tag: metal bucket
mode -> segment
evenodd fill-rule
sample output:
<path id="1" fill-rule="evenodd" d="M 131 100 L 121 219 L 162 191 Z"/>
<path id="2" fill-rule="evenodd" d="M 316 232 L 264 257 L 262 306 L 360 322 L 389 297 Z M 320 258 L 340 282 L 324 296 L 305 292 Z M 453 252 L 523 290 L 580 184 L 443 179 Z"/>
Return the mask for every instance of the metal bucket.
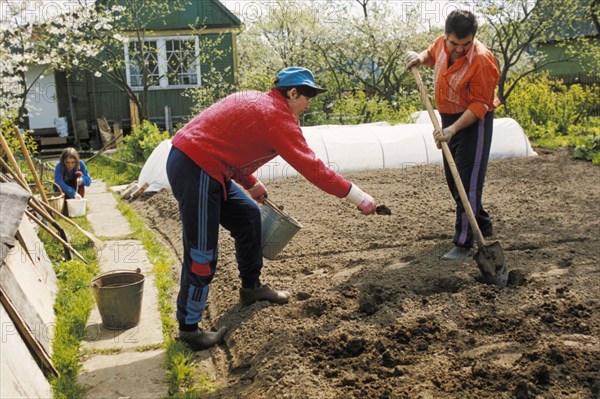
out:
<path id="1" fill-rule="evenodd" d="M 292 217 L 270 201 L 267 201 L 261 208 L 262 235 L 263 255 L 266 259 L 274 260 L 292 238 L 303 226 Z"/>
<path id="2" fill-rule="evenodd" d="M 143 292 L 143 288 L 145 277 L 138 268 L 136 271 L 114 270 L 96 276 L 92 279 L 91 284 L 101 317 L 103 326 L 108 329 L 127 329 L 137 326 L 140 321 Z"/>

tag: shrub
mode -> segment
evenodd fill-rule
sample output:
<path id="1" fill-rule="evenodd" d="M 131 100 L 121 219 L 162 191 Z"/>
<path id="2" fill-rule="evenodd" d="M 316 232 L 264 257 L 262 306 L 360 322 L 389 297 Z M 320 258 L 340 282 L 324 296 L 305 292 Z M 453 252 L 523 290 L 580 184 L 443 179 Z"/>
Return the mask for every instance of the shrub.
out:
<path id="1" fill-rule="evenodd" d="M 504 107 L 498 108 L 497 117 L 508 116 L 518 121 L 525 130 L 528 137 L 536 139 L 550 137 L 558 135 L 585 135 L 589 134 L 588 122 L 591 111 L 597 108 L 600 104 L 598 87 L 583 87 L 578 84 L 567 86 L 560 80 L 552 80 L 546 73 L 528 77 L 519 82 L 514 91 L 508 99 Z"/>
<path id="2" fill-rule="evenodd" d="M 404 123 L 408 121 L 411 113 L 418 109 L 414 101 L 411 96 L 400 96 L 396 101 L 392 102 L 377 96 L 369 97 L 364 91 L 360 90 L 353 93 L 349 93 L 344 96 L 342 100 L 335 103 L 333 107 L 333 115 L 331 115 L 332 120 L 344 124 L 355 124 L 385 121 L 391 124 Z"/>
<path id="3" fill-rule="evenodd" d="M 120 150 L 120 155 L 127 160 L 135 162 L 144 161 L 148 158 L 154 149 L 163 141 L 170 138 L 170 134 L 166 131 L 161 133 L 158 126 L 148 121 L 144 121 L 139 125 L 134 127 L 132 133 L 124 138 L 124 147 Z"/>
<path id="4" fill-rule="evenodd" d="M 600 165 L 600 136 L 589 136 L 582 145 L 576 147 L 573 153 L 574 158 L 590 160 L 595 165 Z"/>
<path id="5" fill-rule="evenodd" d="M 17 126 L 14 119 L 3 117 L 0 120 L 0 130 L 4 136 L 10 149 L 16 159 L 20 158 L 23 155 L 20 144 L 17 138 L 14 133 L 14 128 Z M 37 145 L 32 136 L 26 132 L 23 136 L 26 147 L 30 154 L 33 154 L 37 152 Z M 0 147 L 0 151 L 2 151 Z"/>

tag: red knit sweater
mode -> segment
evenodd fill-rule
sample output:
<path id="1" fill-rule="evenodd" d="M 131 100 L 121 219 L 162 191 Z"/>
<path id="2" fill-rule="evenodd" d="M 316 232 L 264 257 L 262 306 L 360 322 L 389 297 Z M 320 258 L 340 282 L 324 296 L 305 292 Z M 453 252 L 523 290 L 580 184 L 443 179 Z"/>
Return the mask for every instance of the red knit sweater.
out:
<path id="1" fill-rule="evenodd" d="M 258 168 L 279 155 L 309 181 L 327 193 L 343 198 L 349 193 L 351 183 L 325 165 L 314 153 L 307 144 L 297 120 L 288 108 L 285 98 L 276 89 L 266 93 L 254 91 L 241 92 L 230 95 L 208 108 L 178 131 L 172 140 L 172 144 L 186 154 L 210 176 L 220 182 L 223 187 L 226 180 L 233 179 L 246 189 L 250 188 L 258 181 L 253 174 Z"/>

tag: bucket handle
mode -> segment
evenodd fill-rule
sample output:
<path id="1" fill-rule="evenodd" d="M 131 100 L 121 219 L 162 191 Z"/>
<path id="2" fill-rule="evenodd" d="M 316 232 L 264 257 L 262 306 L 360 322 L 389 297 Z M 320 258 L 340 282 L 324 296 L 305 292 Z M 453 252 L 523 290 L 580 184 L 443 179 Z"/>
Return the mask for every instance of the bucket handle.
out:
<path id="1" fill-rule="evenodd" d="M 100 274 L 94 277 L 93 280 L 96 280 L 97 277 L 104 277 L 113 274 L 125 272 L 133 272 L 132 270 L 120 269 L 115 269 Z M 100 288 L 100 286 L 94 281 L 92 281 L 89 285 L 93 288 Z M 136 268 L 134 272 L 140 274 L 141 274 L 141 268 Z"/>
<path id="2" fill-rule="evenodd" d="M 272 201 L 268 199 L 265 200 L 266 204 L 270 206 L 273 210 L 289 219 L 290 215 L 279 207 L 279 206 Z"/>

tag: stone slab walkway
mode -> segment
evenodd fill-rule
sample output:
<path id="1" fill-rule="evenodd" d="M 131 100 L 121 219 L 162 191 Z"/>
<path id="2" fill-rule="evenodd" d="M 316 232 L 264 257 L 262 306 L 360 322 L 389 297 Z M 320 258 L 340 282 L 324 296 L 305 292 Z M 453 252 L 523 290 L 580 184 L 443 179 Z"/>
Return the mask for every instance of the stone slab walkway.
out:
<path id="1" fill-rule="evenodd" d="M 95 234 L 100 237 L 116 238 L 126 236 L 132 233 L 130 226 L 126 219 L 117 208 L 117 202 L 112 193 L 108 191 L 106 185 L 102 180 L 94 181 L 91 186 L 86 188 L 86 193 L 85 197 L 88 201 L 86 215 L 94 230 Z"/>
<path id="2" fill-rule="evenodd" d="M 103 272 L 118 270 L 136 271 L 138 268 L 145 277 L 143 289 L 140 323 L 135 327 L 124 330 L 111 330 L 104 327 L 97 306 L 93 310 L 87 323 L 86 334 L 81 347 L 91 355 L 86 356 L 78 381 L 87 390 L 83 398 L 163 398 L 167 396 L 167 374 L 164 367 L 166 355 L 163 347 L 163 336 L 154 277 L 151 273 L 152 266 L 148 260 L 146 251 L 141 242 L 129 239 L 119 239 L 132 233 L 129 223 L 117 208 L 117 202 L 102 181 L 95 181 L 85 193 L 88 200 L 88 218 L 96 235 L 108 239 L 100 254 L 100 267 Z"/>

